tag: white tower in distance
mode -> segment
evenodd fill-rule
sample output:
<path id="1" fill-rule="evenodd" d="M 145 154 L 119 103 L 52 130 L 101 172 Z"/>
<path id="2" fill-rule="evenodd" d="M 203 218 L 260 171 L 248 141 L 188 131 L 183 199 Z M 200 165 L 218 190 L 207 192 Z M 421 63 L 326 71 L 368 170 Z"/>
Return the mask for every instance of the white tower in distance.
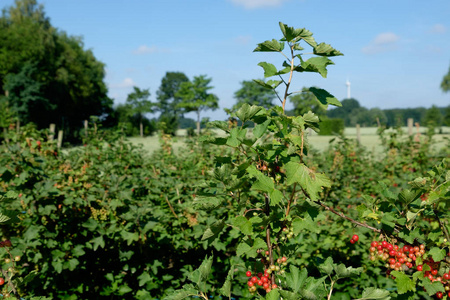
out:
<path id="1" fill-rule="evenodd" d="M 346 83 L 347 89 L 347 99 L 350 99 L 351 97 L 350 87 L 351 85 L 350 81 L 347 79 Z"/>

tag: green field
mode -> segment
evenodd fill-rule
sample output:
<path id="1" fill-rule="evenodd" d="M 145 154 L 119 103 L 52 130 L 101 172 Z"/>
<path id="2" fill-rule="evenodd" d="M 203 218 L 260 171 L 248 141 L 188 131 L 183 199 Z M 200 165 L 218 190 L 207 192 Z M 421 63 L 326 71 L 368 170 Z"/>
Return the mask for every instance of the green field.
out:
<path id="1" fill-rule="evenodd" d="M 377 127 L 372 127 L 368 128 L 360 128 L 361 144 L 369 150 L 377 154 L 383 150 L 379 136 L 377 134 Z M 143 148 L 150 153 L 152 153 L 160 147 L 159 137 L 156 135 L 142 138 L 140 137 L 131 137 L 127 140 L 136 145 L 142 145 Z M 324 150 L 328 147 L 331 140 L 336 138 L 336 136 L 320 136 L 313 132 L 311 132 L 309 139 L 312 147 L 320 151 Z M 442 133 L 437 133 L 433 138 L 436 143 L 436 148 L 442 148 L 445 144 L 445 137 L 450 138 L 450 127 L 442 127 Z M 176 137 L 173 138 L 173 147 L 175 152 L 176 152 L 183 147 L 186 140 L 186 130 L 179 130 Z M 345 129 L 344 134 L 348 138 L 356 140 L 356 128 L 350 127 Z M 421 136 L 423 137 L 427 129 L 423 127 L 420 130 Z M 219 130 L 215 130 L 217 135 L 221 135 L 223 133 Z M 408 132 L 408 128 L 404 127 L 403 129 L 405 133 Z M 415 127 L 413 130 L 413 134 L 417 133 Z"/>

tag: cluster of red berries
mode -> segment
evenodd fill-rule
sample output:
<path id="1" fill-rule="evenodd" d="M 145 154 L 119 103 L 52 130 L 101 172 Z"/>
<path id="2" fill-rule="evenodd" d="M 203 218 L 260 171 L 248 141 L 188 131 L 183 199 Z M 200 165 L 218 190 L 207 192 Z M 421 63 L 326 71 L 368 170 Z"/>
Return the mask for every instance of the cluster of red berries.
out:
<path id="1" fill-rule="evenodd" d="M 376 259 L 380 259 L 386 262 L 387 274 L 389 275 L 392 270 L 401 271 L 399 270 L 404 270 L 404 271 L 415 268 L 416 270 L 424 273 L 424 277 L 429 279 L 431 282 L 438 281 L 442 283 L 449 298 L 450 298 L 450 272 L 441 274 L 439 274 L 440 266 L 440 262 L 435 262 L 432 257 L 424 259 L 422 264 L 417 265 L 416 262 L 417 258 L 425 256 L 425 245 L 423 244 L 418 246 L 408 245 L 404 245 L 403 247 L 383 241 L 382 242 L 372 241 L 370 249 L 370 260 L 375 261 Z M 435 295 L 438 299 L 442 299 L 445 293 L 437 292 Z M 449 252 L 445 261 L 450 264 L 450 253 Z M 424 271 L 424 265 L 429 267 Z"/>
<path id="2" fill-rule="evenodd" d="M 252 276 L 252 271 L 247 271 L 245 276 L 250 277 L 247 283 L 249 290 L 251 293 L 255 293 L 257 289 L 257 287 L 261 287 L 268 293 L 273 289 L 277 288 L 278 286 L 274 283 L 272 283 L 271 272 L 268 271 L 271 269 L 265 269 L 264 274 L 260 272 L 256 276 Z"/>
<path id="3" fill-rule="evenodd" d="M 409 245 L 405 245 L 402 247 L 389 243 L 386 241 L 379 242 L 377 241 L 372 241 L 370 249 L 370 260 L 374 261 L 378 258 L 382 260 L 387 262 L 386 267 L 392 270 L 404 270 L 412 268 L 415 264 L 416 258 L 425 255 L 425 245 L 415 246 Z"/>
<path id="4" fill-rule="evenodd" d="M 430 269 L 424 272 L 424 277 L 429 279 L 431 282 L 438 281 L 442 283 L 447 294 L 449 298 L 450 296 L 450 272 L 439 274 L 440 264 L 440 262 L 436 262 L 431 258 L 425 261 L 424 260 L 424 265 L 428 265 Z M 436 296 L 438 299 L 442 299 L 444 295 L 442 292 L 438 292 L 437 291 Z M 418 265 L 417 267 L 417 271 L 423 271 L 423 265 Z M 448 253 L 448 257 L 450 257 L 450 253 Z M 448 263 L 448 258 L 447 261 Z"/>
<path id="5" fill-rule="evenodd" d="M 359 240 L 359 236 L 355 234 L 355 236 L 354 234 L 350 240 L 350 243 L 353 244 L 354 244 Z"/>

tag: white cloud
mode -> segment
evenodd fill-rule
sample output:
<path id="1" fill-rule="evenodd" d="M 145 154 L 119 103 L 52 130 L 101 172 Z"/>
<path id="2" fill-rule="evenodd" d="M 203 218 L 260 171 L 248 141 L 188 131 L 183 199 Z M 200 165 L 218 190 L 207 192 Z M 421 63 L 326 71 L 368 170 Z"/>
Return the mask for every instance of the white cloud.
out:
<path id="1" fill-rule="evenodd" d="M 135 86 L 136 86 L 136 84 L 133 80 L 132 78 L 125 78 L 122 82 L 110 85 L 110 88 L 121 88 L 119 89 L 125 88 L 129 88 Z"/>
<path id="2" fill-rule="evenodd" d="M 446 33 L 447 29 L 443 24 L 436 24 L 431 28 L 430 32 L 436 34 L 442 34 Z"/>
<path id="3" fill-rule="evenodd" d="M 165 53 L 169 52 L 167 49 L 161 48 L 154 46 L 150 46 L 142 45 L 133 51 L 133 54 L 140 55 L 144 54 L 161 53 Z"/>
<path id="4" fill-rule="evenodd" d="M 287 0 L 232 0 L 230 1 L 236 5 L 243 6 L 245 7 L 243 8 L 250 9 L 255 9 L 263 7 L 272 7 L 279 6 L 284 2 L 289 1 Z"/>
<path id="5" fill-rule="evenodd" d="M 384 33 L 380 33 L 369 43 L 370 44 L 362 49 L 363 53 L 369 54 L 373 54 L 390 51 L 395 50 L 397 46 L 397 42 L 400 38 L 399 36 L 394 33 L 390 32 L 386 32 Z"/>

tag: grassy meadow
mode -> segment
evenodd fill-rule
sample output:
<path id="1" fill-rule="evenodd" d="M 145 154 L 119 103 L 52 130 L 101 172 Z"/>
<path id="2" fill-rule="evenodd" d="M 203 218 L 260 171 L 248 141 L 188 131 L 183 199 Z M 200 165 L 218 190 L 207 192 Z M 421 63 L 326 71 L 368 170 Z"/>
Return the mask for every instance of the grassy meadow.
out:
<path id="1" fill-rule="evenodd" d="M 376 154 L 381 152 L 383 150 L 380 139 L 376 132 L 377 132 L 377 127 L 370 127 L 368 128 L 361 128 L 360 131 L 361 144 L 369 150 Z M 127 139 L 132 143 L 138 145 L 142 145 L 143 149 L 151 153 L 158 149 L 160 145 L 159 137 L 156 135 L 144 137 L 145 138 L 137 137 L 131 137 Z M 309 140 L 312 147 L 320 151 L 325 150 L 329 145 L 330 141 L 337 136 L 320 136 L 313 132 L 309 132 Z M 436 143 L 436 148 L 441 148 L 445 146 L 445 138 L 450 138 L 450 127 L 442 127 L 441 131 L 436 130 L 436 134 L 433 138 Z M 179 149 L 183 147 L 186 139 L 186 130 L 179 130 L 176 137 L 173 137 L 172 142 L 173 148 L 176 153 Z M 352 127 L 344 129 L 344 135 L 348 138 L 356 140 L 356 128 Z M 413 134 L 420 133 L 422 137 L 425 135 L 427 128 L 421 127 L 418 132 L 416 128 L 413 129 Z M 219 130 L 213 130 L 216 134 L 220 136 L 222 132 Z M 407 134 L 408 132 L 408 128 L 404 126 L 403 131 Z"/>

